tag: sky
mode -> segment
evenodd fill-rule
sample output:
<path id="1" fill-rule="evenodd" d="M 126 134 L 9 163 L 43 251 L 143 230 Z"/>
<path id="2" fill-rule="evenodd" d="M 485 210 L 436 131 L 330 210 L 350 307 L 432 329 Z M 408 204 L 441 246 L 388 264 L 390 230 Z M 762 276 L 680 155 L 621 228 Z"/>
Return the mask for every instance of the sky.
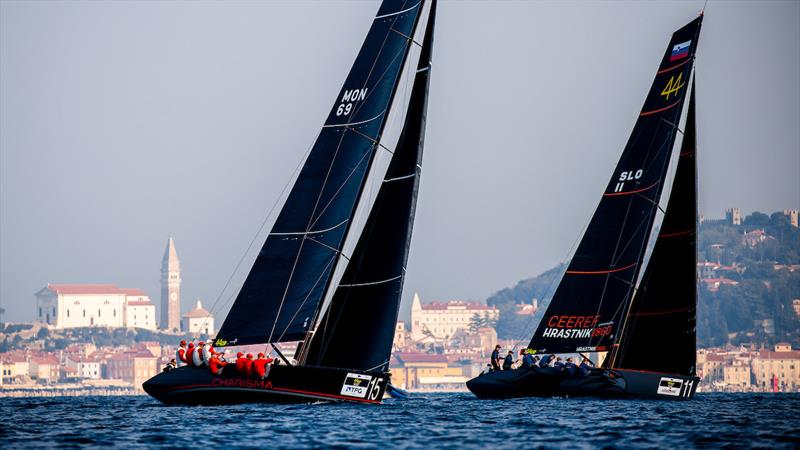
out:
<path id="1" fill-rule="evenodd" d="M 33 321 L 36 292 L 50 283 L 108 283 L 144 289 L 158 306 L 160 265 L 168 237 L 173 235 L 182 267 L 182 303 L 185 311 L 199 298 L 212 305 L 244 254 L 244 262 L 233 278 L 233 293 L 253 259 L 246 249 L 267 214 L 320 129 L 377 11 L 377 1 L 90 2 L 1 0 L 0 5 L 0 303 L 7 321 Z M 421 186 L 402 309 L 406 315 L 415 290 L 425 300 L 478 299 L 563 262 L 593 212 L 628 137 L 672 32 L 696 17 L 704 1 L 638 2 L 443 1 L 439 4 Z M 700 213 L 721 218 L 726 207 L 739 206 L 745 214 L 800 207 L 800 1 L 721 2 L 713 0 L 707 5 L 696 65 Z"/>

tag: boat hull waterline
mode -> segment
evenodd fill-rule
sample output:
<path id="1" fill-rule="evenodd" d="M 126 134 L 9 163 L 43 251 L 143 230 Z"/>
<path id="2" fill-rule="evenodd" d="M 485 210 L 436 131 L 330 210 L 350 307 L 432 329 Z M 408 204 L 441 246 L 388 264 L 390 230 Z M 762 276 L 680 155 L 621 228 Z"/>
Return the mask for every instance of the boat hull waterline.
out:
<path id="1" fill-rule="evenodd" d="M 692 399 L 699 383 L 699 377 L 621 369 L 592 369 L 585 375 L 577 374 L 571 377 L 566 371 L 555 368 L 532 368 L 506 371 L 494 371 L 485 373 L 467 382 L 467 388 L 479 398 L 494 399 L 525 397 L 581 397 L 585 396 L 608 397 L 644 397 L 680 400 Z"/>
<path id="2" fill-rule="evenodd" d="M 220 376 L 212 375 L 207 368 L 182 367 L 165 373 L 158 374 L 143 384 L 143 388 L 147 393 L 165 404 L 194 405 L 209 405 L 247 403 L 307 403 L 321 401 L 350 402 L 376 404 L 381 403 L 388 381 L 388 374 L 355 370 L 322 367 L 277 365 L 273 366 L 265 379 L 248 378 L 235 373 L 233 365 Z"/>

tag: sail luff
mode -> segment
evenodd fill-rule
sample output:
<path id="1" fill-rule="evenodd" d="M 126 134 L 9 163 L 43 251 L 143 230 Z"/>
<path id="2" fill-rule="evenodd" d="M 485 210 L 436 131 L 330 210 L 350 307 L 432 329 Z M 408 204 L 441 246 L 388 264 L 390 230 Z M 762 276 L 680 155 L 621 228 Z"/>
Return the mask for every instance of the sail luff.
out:
<path id="1" fill-rule="evenodd" d="M 216 346 L 257 343 L 270 340 L 287 341 L 302 339 L 330 281 L 334 260 L 340 253 L 376 150 L 375 142 L 385 123 L 387 110 L 398 80 L 409 44 L 399 33 L 411 33 L 418 17 L 418 3 L 405 0 L 384 0 L 349 74 L 300 172 L 217 337 Z"/>

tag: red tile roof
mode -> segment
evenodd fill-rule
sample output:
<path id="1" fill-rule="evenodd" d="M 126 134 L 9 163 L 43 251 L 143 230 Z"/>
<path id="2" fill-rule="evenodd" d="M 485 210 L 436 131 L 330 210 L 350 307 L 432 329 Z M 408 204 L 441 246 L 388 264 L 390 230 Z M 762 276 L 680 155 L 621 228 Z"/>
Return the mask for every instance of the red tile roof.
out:
<path id="1" fill-rule="evenodd" d="M 145 293 L 140 289 L 136 288 L 120 288 L 119 290 L 123 293 L 124 293 L 128 296 L 140 296 L 145 297 L 148 295 Z"/>
<path id="2" fill-rule="evenodd" d="M 124 294 L 123 290 L 119 289 L 116 285 L 112 284 L 48 284 L 47 289 L 59 294 Z"/>

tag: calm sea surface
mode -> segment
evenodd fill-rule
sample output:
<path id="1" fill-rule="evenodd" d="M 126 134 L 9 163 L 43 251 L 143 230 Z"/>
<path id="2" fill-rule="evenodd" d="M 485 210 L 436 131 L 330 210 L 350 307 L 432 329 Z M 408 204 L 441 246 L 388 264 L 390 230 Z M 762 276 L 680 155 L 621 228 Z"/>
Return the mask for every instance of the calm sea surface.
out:
<path id="1" fill-rule="evenodd" d="M 686 402 L 580 399 L 520 399 L 508 401 L 478 400 L 466 394 L 417 395 L 407 400 L 389 399 L 382 406 L 339 404 L 284 405 L 249 405 L 218 407 L 167 407 L 148 397 L 77 397 L 18 399 L 0 398 L 0 412 L 4 418 L 0 433 L 0 448 L 80 447 L 169 448 L 204 447 L 244 448 L 263 447 L 317 448 L 326 447 L 459 448 L 542 448 L 619 448 L 648 447 L 652 448 L 723 447 L 800 448 L 800 394 L 698 394 L 694 400 Z"/>

